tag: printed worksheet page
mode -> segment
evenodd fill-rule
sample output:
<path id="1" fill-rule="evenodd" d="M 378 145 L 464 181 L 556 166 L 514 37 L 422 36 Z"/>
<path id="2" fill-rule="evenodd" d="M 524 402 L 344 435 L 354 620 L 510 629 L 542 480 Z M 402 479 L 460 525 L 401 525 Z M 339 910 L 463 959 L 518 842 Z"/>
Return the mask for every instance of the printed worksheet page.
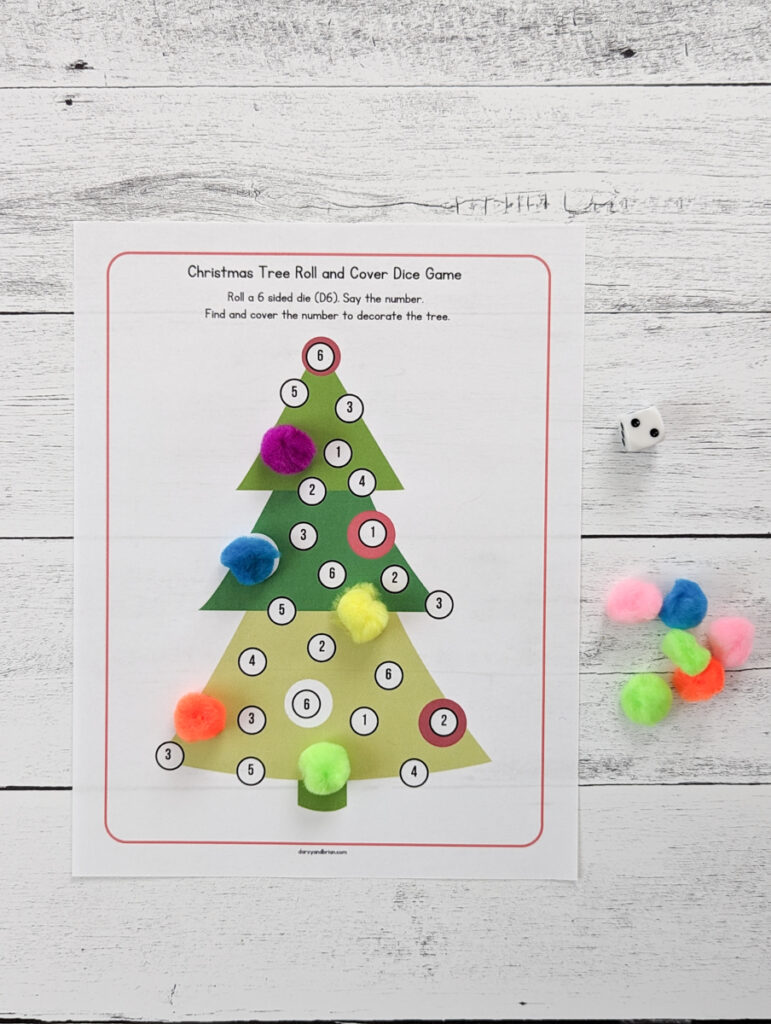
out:
<path id="1" fill-rule="evenodd" d="M 583 294 L 583 234 L 581 228 L 472 225 L 195 224 L 138 222 L 76 225 L 76 564 L 74 873 L 78 875 L 228 875 L 575 878 L 577 871 L 577 746 Z"/>

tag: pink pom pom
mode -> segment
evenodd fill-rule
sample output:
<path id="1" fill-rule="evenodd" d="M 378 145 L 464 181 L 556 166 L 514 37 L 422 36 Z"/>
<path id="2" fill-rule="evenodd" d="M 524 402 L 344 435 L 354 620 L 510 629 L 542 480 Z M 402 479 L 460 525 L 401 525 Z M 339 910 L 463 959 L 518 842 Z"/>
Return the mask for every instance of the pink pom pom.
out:
<path id="1" fill-rule="evenodd" d="M 267 431 L 262 439 L 260 454 L 265 464 L 277 473 L 285 475 L 291 475 L 305 470 L 311 463 L 316 453 L 315 443 L 307 433 L 289 424 L 275 426 Z"/>
<path id="2" fill-rule="evenodd" d="M 663 598 L 658 588 L 652 583 L 631 578 L 619 581 L 612 588 L 606 599 L 606 613 L 612 620 L 624 623 L 636 623 L 655 619 L 661 610 Z"/>
<path id="3" fill-rule="evenodd" d="M 754 631 L 754 626 L 749 620 L 739 617 L 725 617 L 713 621 L 708 630 L 708 643 L 715 657 L 728 669 L 737 668 L 746 662 L 752 650 Z"/>

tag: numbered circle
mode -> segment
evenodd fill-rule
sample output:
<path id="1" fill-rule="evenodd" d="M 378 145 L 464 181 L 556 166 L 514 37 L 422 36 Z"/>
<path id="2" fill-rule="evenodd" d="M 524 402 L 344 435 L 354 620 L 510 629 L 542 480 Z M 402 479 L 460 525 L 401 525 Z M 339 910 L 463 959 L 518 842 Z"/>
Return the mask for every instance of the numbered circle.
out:
<path id="1" fill-rule="evenodd" d="M 183 748 L 177 743 L 173 741 L 162 743 L 155 752 L 155 758 L 158 765 L 165 770 L 174 770 L 178 768 L 183 764 L 185 756 Z"/>
<path id="2" fill-rule="evenodd" d="M 377 519 L 368 518 L 358 527 L 358 535 L 359 539 L 364 546 L 370 548 L 376 548 L 382 545 L 386 538 L 387 532 L 385 525 Z"/>
<path id="3" fill-rule="evenodd" d="M 436 735 L 445 737 L 453 734 L 458 728 L 458 721 L 456 713 L 448 708 L 440 708 L 433 712 L 429 719 L 429 725 L 432 732 Z"/>
<path id="4" fill-rule="evenodd" d="M 399 593 L 404 591 L 409 584 L 410 579 L 409 572 L 403 566 L 395 565 L 389 565 L 382 571 L 380 579 L 382 588 L 391 593 Z"/>
<path id="5" fill-rule="evenodd" d="M 253 757 L 246 757 L 239 762 L 236 769 L 236 774 L 240 782 L 249 786 L 253 786 L 262 782 L 265 777 L 265 767 L 263 763 L 259 758 Z"/>
<path id="6" fill-rule="evenodd" d="M 354 516 L 348 526 L 347 537 L 349 545 L 354 552 L 362 557 L 371 559 L 380 558 L 389 552 L 395 543 L 395 529 L 393 523 L 388 516 L 375 510 L 361 512 Z"/>
<path id="7" fill-rule="evenodd" d="M 424 785 L 429 776 L 429 770 L 425 762 L 417 758 L 412 758 L 405 761 L 400 768 L 400 777 L 402 782 L 407 786 L 411 788 L 416 788 Z"/>
<path id="8" fill-rule="evenodd" d="M 340 468 L 346 466 L 351 460 L 353 452 L 349 443 L 341 439 L 335 439 L 327 443 L 324 449 L 324 458 L 329 465 L 335 468 Z"/>
<path id="9" fill-rule="evenodd" d="M 377 713 L 371 707 L 360 707 L 353 711 L 350 717 L 350 724 L 351 728 L 356 734 L 364 736 L 370 735 L 378 728 L 379 720 Z"/>
<path id="10" fill-rule="evenodd" d="M 265 728 L 266 722 L 266 716 L 263 710 L 256 706 L 245 706 L 239 713 L 237 720 L 238 725 L 242 732 L 252 735 L 260 733 Z"/>
<path id="11" fill-rule="evenodd" d="M 340 420 L 347 423 L 351 423 L 358 420 L 362 417 L 364 410 L 364 406 L 362 401 L 358 396 L 351 394 L 347 394 L 340 397 L 335 404 L 335 413 Z"/>
<path id="12" fill-rule="evenodd" d="M 289 535 L 290 542 L 297 550 L 309 550 L 317 543 L 318 535 L 316 528 L 312 524 L 305 522 L 301 522 L 295 524 L 291 529 Z"/>
<path id="13" fill-rule="evenodd" d="M 297 493 L 301 501 L 307 505 L 312 506 L 320 504 L 324 499 L 326 495 L 326 487 L 321 479 L 313 477 L 307 477 L 299 484 Z"/>
<path id="14" fill-rule="evenodd" d="M 421 734 L 426 741 L 435 746 L 442 747 L 450 746 L 458 742 L 466 732 L 467 722 L 465 713 L 459 704 L 446 698 L 439 698 L 428 703 L 423 709 L 419 717 L 419 727 Z"/>
<path id="15" fill-rule="evenodd" d="M 391 661 L 382 662 L 377 668 L 374 676 L 376 684 L 384 689 L 389 690 L 397 688 L 402 682 L 404 677 L 402 668 L 398 663 Z"/>
<path id="16" fill-rule="evenodd" d="M 339 366 L 341 355 L 339 347 L 332 339 L 325 337 L 315 337 L 306 343 L 303 350 L 302 357 L 305 368 L 314 374 L 322 376 L 330 374 Z"/>
<path id="17" fill-rule="evenodd" d="M 361 468 L 353 471 L 348 478 L 348 486 L 351 493 L 357 496 L 362 497 L 368 496 L 374 492 L 377 483 L 375 475 L 371 470 Z"/>
<path id="18" fill-rule="evenodd" d="M 336 651 L 336 645 L 335 640 L 329 635 L 322 632 L 311 637 L 308 642 L 307 648 L 309 656 L 315 661 L 320 662 L 325 662 L 330 660 L 334 655 Z"/>
<path id="19" fill-rule="evenodd" d="M 286 625 L 290 623 L 294 620 L 296 613 L 296 605 L 287 597 L 277 597 L 272 600 L 268 606 L 267 611 L 268 616 L 273 623 L 277 625 Z"/>
<path id="20" fill-rule="evenodd" d="M 305 679 L 297 682 L 290 687 L 285 697 L 284 707 L 287 717 L 295 724 L 304 728 L 316 727 L 326 721 L 332 711 L 333 703 L 331 692 L 323 683 L 313 679 Z"/>
<path id="21" fill-rule="evenodd" d="M 339 561 L 331 560 L 324 563 L 319 567 L 318 574 L 318 578 L 322 585 L 329 589 L 335 589 L 341 586 L 345 582 L 347 574 L 345 567 Z"/>
<path id="22" fill-rule="evenodd" d="M 253 647 L 248 648 L 241 652 L 238 659 L 238 666 L 242 673 L 249 676 L 257 676 L 261 674 L 267 666 L 267 657 L 261 649 Z"/>
<path id="23" fill-rule="evenodd" d="M 425 607 L 428 614 L 432 617 L 438 619 L 443 619 L 449 616 L 453 610 L 454 604 L 453 600 L 450 594 L 441 590 L 436 590 L 428 594 L 425 603 Z"/>
<path id="24" fill-rule="evenodd" d="M 321 699 L 315 691 L 308 689 L 304 689 L 297 692 L 292 699 L 292 711 L 299 717 L 303 719 L 310 719 L 315 717 L 319 712 L 321 708 Z"/>
<path id="25" fill-rule="evenodd" d="M 280 389 L 280 396 L 283 403 L 289 407 L 296 408 L 304 405 L 309 396 L 309 390 L 306 384 L 300 379 L 289 379 L 283 383 Z"/>

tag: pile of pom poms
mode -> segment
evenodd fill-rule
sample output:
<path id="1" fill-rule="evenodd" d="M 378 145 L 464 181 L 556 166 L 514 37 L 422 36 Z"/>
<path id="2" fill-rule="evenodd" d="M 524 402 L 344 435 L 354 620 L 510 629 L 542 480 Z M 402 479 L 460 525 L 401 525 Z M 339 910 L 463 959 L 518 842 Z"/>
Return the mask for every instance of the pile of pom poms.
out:
<path id="1" fill-rule="evenodd" d="M 708 600 L 700 586 L 691 580 L 677 579 L 666 596 L 652 582 L 636 579 L 623 579 L 613 586 L 606 599 L 606 611 L 609 618 L 619 623 L 632 624 L 659 619 L 668 629 L 660 644 L 661 651 L 673 664 L 671 684 L 685 702 L 707 701 L 723 690 L 726 669 L 736 669 L 746 662 L 752 650 L 754 627 L 750 621 L 741 617 L 725 617 L 714 620 L 706 629 L 706 643 L 700 643 L 696 636 L 688 631 L 702 625 L 707 614 Z M 671 685 L 662 675 L 648 672 L 634 675 L 623 686 L 620 696 L 621 708 L 630 721 L 651 726 L 661 721 L 669 714 L 673 699 Z"/>
<path id="2" fill-rule="evenodd" d="M 385 604 L 380 600 L 376 587 L 371 583 L 357 583 L 343 593 L 336 603 L 334 609 L 340 622 L 348 631 L 354 643 L 360 644 L 372 641 L 382 634 L 388 624 L 389 614 Z"/>

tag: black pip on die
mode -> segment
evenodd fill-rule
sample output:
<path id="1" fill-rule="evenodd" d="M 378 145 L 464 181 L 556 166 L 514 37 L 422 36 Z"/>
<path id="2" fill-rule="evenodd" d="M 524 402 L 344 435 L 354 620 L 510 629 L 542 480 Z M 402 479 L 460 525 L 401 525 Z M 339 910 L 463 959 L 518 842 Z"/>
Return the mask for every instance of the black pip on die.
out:
<path id="1" fill-rule="evenodd" d="M 664 427 L 662 418 L 656 407 L 652 406 L 643 410 L 621 418 L 620 423 L 620 433 L 622 446 L 625 451 L 640 451 L 655 446 L 664 438 Z"/>

